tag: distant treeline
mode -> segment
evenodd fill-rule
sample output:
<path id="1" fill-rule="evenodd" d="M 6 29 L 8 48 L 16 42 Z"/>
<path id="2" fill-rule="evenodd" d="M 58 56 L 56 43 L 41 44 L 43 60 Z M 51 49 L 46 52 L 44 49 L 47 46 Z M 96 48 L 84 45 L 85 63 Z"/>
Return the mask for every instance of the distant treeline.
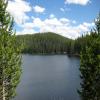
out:
<path id="1" fill-rule="evenodd" d="M 17 38 L 18 43 L 23 43 L 24 47 L 23 48 L 22 53 L 37 54 L 60 54 L 79 55 L 81 50 L 81 47 L 82 49 L 85 45 L 89 44 L 90 36 L 90 35 L 83 36 L 74 40 L 67 38 L 64 37 L 60 35 L 53 33 L 50 32 L 46 33 L 41 33 L 26 35 L 18 35 Z"/>

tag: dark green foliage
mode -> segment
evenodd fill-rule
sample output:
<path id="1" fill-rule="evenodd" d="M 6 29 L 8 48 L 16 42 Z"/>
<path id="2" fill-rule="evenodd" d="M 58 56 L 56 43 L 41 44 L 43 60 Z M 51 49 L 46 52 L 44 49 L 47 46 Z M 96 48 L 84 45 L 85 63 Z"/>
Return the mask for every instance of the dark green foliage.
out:
<path id="1" fill-rule="evenodd" d="M 52 33 L 48 32 L 50 33 L 40 33 L 32 35 L 23 35 L 17 36 L 17 40 L 24 43 L 25 44 L 24 47 L 23 53 L 27 53 L 38 54 L 36 53 L 41 54 L 59 54 L 67 53 L 71 52 L 67 50 L 70 49 L 71 46 L 68 44 L 70 44 L 74 41 L 72 40 L 59 35 Z"/>
<path id="2" fill-rule="evenodd" d="M 24 44 L 24 48 L 22 52 L 24 53 L 39 54 L 64 54 L 75 55 L 79 56 L 81 49 L 85 47 L 87 45 L 91 45 L 89 44 L 93 41 L 91 40 L 90 42 L 90 35 L 82 36 L 84 37 L 79 37 L 78 39 L 74 40 L 66 38 L 57 34 L 48 32 L 49 33 L 39 33 L 31 35 L 21 35 L 17 36 L 17 40 L 19 44 L 23 43 Z"/>
<path id="3" fill-rule="evenodd" d="M 94 30 L 90 32 L 92 34 L 85 36 L 86 42 L 85 41 L 85 46 L 83 46 L 83 48 L 81 52 L 81 62 L 80 69 L 82 82 L 81 83 L 81 90 L 79 92 L 81 99 L 82 100 L 100 100 L 100 16 L 97 18 L 99 18 L 96 22 L 96 26 L 95 30 Z"/>
<path id="4" fill-rule="evenodd" d="M 6 8 L 8 3 L 6 0 L 0 0 L 0 100 L 9 100 L 13 97 L 15 96 L 15 91 L 16 87 L 19 82 L 19 80 L 21 72 L 21 66 L 20 68 L 21 62 L 21 54 L 20 56 L 21 49 L 17 44 L 16 46 L 17 41 L 16 43 L 16 37 L 13 31 L 12 32 L 13 24 L 13 18 L 9 15 L 10 14 L 6 12 Z"/>

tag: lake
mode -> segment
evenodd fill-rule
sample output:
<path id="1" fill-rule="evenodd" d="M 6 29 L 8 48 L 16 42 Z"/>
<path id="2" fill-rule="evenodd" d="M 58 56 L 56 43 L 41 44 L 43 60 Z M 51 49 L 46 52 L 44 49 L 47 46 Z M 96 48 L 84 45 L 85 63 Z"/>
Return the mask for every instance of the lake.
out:
<path id="1" fill-rule="evenodd" d="M 79 97 L 78 92 L 77 94 L 77 89 L 79 89 L 80 85 L 79 68 L 80 63 L 79 58 L 75 57 L 69 57 L 66 55 L 23 55 L 22 58 L 22 66 L 23 72 L 21 77 L 21 81 L 18 86 L 17 89 L 17 96 L 13 99 L 16 100 L 80 100 Z"/>

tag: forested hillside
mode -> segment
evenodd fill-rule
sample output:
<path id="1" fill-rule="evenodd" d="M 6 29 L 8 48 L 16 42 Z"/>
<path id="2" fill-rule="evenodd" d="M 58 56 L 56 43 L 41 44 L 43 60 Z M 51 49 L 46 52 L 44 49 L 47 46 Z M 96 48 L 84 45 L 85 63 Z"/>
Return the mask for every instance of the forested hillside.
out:
<path id="1" fill-rule="evenodd" d="M 73 43 L 73 40 L 66 38 L 57 34 L 48 32 L 49 33 L 39 33 L 31 35 L 21 35 L 17 36 L 18 43 L 20 40 L 20 43 L 23 43 L 24 45 L 23 53 L 30 53 L 34 54 L 38 53 L 38 54 L 42 53 L 43 54 L 56 54 L 54 53 L 58 54 L 65 53 L 69 53 L 70 51 L 71 44 Z"/>
<path id="2" fill-rule="evenodd" d="M 20 43 L 24 45 L 23 51 L 22 51 L 23 53 L 38 54 L 68 54 L 73 55 L 71 54 L 78 55 L 79 55 L 82 47 L 83 49 L 85 46 L 90 44 L 91 36 L 95 35 L 94 33 L 93 35 L 91 31 L 91 35 L 88 35 L 80 37 L 75 40 L 69 39 L 54 33 L 49 32 L 47 33 L 41 33 L 26 35 L 18 35 L 17 38 L 18 43 Z"/>

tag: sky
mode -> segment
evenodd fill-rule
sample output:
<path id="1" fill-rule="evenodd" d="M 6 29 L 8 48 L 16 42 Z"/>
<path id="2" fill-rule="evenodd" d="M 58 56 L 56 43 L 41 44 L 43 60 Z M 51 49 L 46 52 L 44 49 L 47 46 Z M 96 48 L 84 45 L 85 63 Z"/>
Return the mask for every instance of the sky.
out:
<path id="1" fill-rule="evenodd" d="M 66 37 L 73 39 L 75 39 L 83 34 L 88 34 L 89 30 L 93 28 L 94 26 L 94 21 L 100 11 L 100 0 L 9 0 L 7 10 L 14 18 L 15 23 L 14 30 L 16 30 L 16 34 L 18 35 L 27 34 L 32 34 L 46 32 L 53 32 Z"/>

